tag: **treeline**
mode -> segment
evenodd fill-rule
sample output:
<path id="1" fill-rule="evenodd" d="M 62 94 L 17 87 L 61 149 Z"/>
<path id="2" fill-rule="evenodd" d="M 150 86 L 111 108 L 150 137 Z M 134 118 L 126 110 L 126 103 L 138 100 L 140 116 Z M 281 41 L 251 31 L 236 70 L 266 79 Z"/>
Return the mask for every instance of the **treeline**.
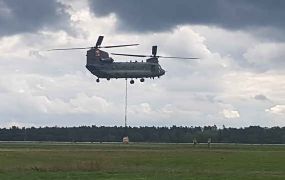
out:
<path id="1" fill-rule="evenodd" d="M 54 141 L 77 142 L 121 142 L 123 137 L 127 135 L 132 142 L 153 142 L 176 143 L 192 143 L 194 138 L 200 143 L 207 142 L 210 137 L 213 143 L 239 143 L 262 144 L 285 144 L 285 127 L 277 127 L 267 128 L 256 126 L 252 126 L 244 128 L 225 128 L 219 129 L 215 126 L 195 127 L 179 127 L 175 126 L 169 127 L 116 127 L 118 126 L 110 127 L 85 126 L 77 127 L 41 127 L 37 128 L 33 127 L 29 128 L 19 128 L 15 126 L 9 128 L 0 128 L 0 141 Z"/>

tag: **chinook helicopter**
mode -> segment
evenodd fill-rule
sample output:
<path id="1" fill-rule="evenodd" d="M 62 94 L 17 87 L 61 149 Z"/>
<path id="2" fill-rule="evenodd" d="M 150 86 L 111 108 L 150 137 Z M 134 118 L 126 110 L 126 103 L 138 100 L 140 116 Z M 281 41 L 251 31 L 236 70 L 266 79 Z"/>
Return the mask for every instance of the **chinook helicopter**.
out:
<path id="1" fill-rule="evenodd" d="M 51 49 L 47 51 L 67 50 L 89 49 L 87 52 L 87 60 L 86 67 L 93 75 L 97 76 L 96 82 L 100 82 L 100 79 L 105 79 L 109 80 L 113 78 L 117 79 L 120 78 L 131 79 L 129 84 L 134 84 L 134 79 L 140 78 L 140 82 L 144 82 L 146 78 L 153 78 L 162 76 L 165 74 L 165 70 L 161 68 L 159 63 L 158 58 L 166 58 L 187 59 L 199 59 L 197 58 L 171 57 L 157 56 L 157 46 L 152 46 L 152 55 L 140 55 L 130 54 L 110 53 L 113 55 L 123 56 L 140 57 L 147 58 L 145 62 L 144 61 L 138 62 L 139 61 L 121 62 L 114 62 L 114 58 L 108 56 L 110 54 L 100 49 L 105 48 L 113 48 L 131 46 L 136 46 L 140 44 L 117 45 L 111 46 L 101 46 L 104 36 L 99 36 L 95 46 L 93 47 L 68 48 L 58 49 Z"/>

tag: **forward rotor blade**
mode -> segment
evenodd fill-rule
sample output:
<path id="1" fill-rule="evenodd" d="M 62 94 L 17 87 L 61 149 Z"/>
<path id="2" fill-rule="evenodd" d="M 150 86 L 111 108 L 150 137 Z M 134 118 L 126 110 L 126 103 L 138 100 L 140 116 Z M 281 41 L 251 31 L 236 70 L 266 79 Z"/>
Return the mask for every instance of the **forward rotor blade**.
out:
<path id="1" fill-rule="evenodd" d="M 132 46 L 136 46 L 140 44 L 128 44 L 126 45 L 120 45 L 106 46 L 99 46 L 99 48 L 110 48 L 123 47 Z"/>
<path id="2" fill-rule="evenodd" d="M 141 55 L 128 54 L 114 53 L 110 53 L 113 55 L 125 56 L 138 57 L 149 57 L 151 56 Z"/>
<path id="3" fill-rule="evenodd" d="M 80 47 L 78 48 L 60 48 L 45 50 L 48 51 L 52 51 L 65 50 L 76 50 L 85 49 L 89 49 L 93 47 Z"/>
<path id="4" fill-rule="evenodd" d="M 136 46 L 140 44 L 129 44 L 127 45 L 121 45 L 109 46 L 105 46 L 99 47 L 101 46 L 97 47 L 96 46 L 94 47 L 85 47 L 71 48 L 60 48 L 45 50 L 48 51 L 53 51 L 68 50 L 77 50 L 84 49 L 99 48 L 97 49 L 102 48 L 112 48 L 121 47 L 132 46 Z"/>
<path id="5" fill-rule="evenodd" d="M 97 41 L 96 44 L 95 48 L 96 48 L 101 45 L 104 38 L 104 36 L 99 36 Z"/>
<path id="6" fill-rule="evenodd" d="M 159 58 L 163 58 L 176 59 L 198 59 L 200 58 L 196 58 L 192 57 L 194 58 L 190 57 L 174 57 L 160 56 L 155 56 Z"/>

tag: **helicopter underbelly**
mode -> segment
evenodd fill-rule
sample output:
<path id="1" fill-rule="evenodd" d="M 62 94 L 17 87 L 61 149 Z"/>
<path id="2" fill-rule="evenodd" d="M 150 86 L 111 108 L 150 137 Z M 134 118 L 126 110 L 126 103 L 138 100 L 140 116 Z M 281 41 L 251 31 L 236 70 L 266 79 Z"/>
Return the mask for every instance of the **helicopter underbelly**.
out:
<path id="1" fill-rule="evenodd" d="M 113 68 L 103 68 L 99 66 L 93 66 L 87 65 L 86 68 L 93 74 L 99 78 L 146 78 L 157 77 L 163 75 L 164 73 L 156 71 L 154 71 L 150 68 L 132 68 L 130 69 L 126 68 L 122 68 L 120 69 L 119 67 Z"/>
<path id="2" fill-rule="evenodd" d="M 153 77 L 156 75 L 149 71 L 139 70 L 133 71 L 135 70 L 100 70 L 91 72 L 99 78 L 142 78 Z"/>
<path id="3" fill-rule="evenodd" d="M 105 71 L 107 75 L 108 76 L 112 78 L 143 78 L 152 77 L 154 75 L 151 71 L 141 70 L 116 70 L 112 71 L 113 70 L 109 71 Z"/>

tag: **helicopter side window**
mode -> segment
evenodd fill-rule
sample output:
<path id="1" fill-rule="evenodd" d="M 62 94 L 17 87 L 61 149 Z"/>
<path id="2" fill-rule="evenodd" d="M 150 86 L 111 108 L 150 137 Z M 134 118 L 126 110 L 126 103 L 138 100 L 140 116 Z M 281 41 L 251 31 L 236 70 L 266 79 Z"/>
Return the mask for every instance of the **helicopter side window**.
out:
<path id="1" fill-rule="evenodd" d="M 100 57 L 100 50 L 97 49 L 95 52 L 95 56 Z"/>
<path id="2" fill-rule="evenodd" d="M 114 60 L 111 58 L 101 58 L 101 61 L 112 63 Z"/>

